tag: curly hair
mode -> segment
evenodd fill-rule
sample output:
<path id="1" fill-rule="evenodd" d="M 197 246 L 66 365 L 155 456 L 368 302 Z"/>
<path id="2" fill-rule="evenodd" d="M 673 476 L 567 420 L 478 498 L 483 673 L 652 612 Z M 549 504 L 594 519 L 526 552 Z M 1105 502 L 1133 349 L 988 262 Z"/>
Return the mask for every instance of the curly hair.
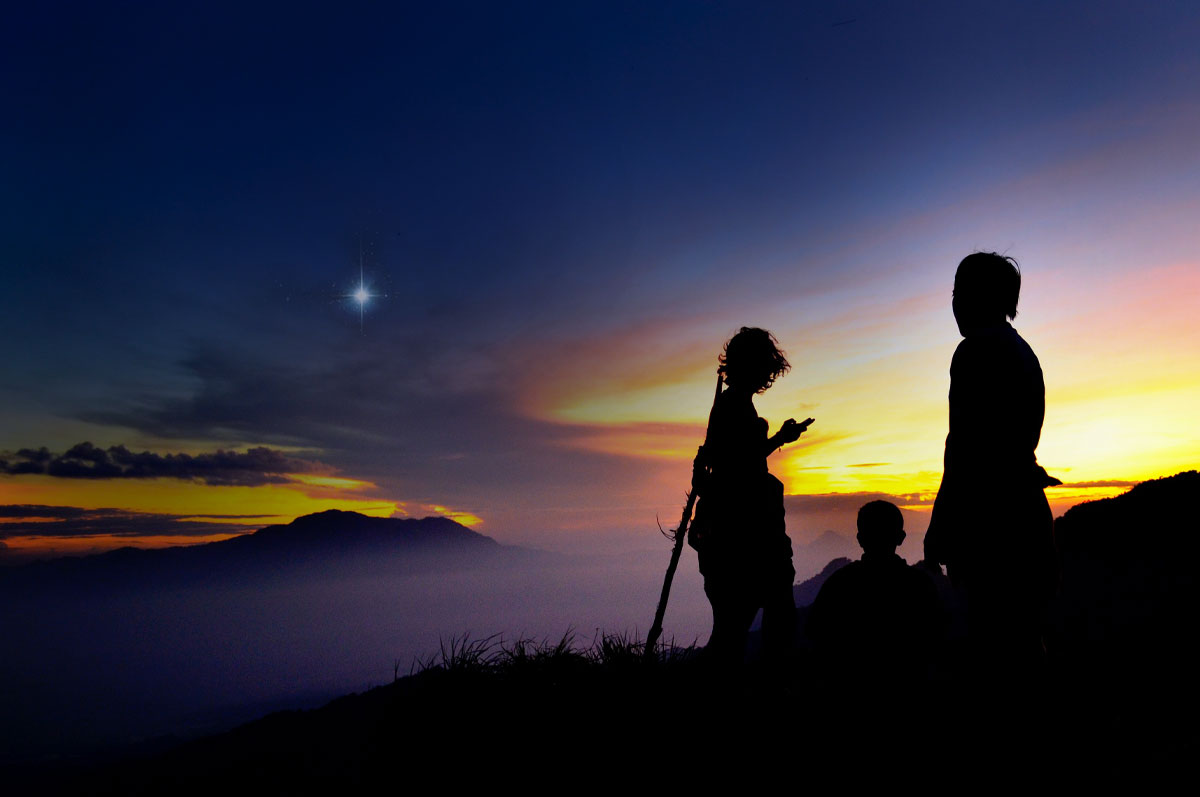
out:
<path id="1" fill-rule="evenodd" d="M 718 359 L 720 370 L 728 378 L 731 371 L 745 376 L 747 380 L 762 385 L 754 391 L 759 394 L 770 387 L 778 377 L 790 370 L 790 365 L 783 352 L 779 348 L 777 339 L 768 331 L 758 328 L 742 327 L 735 335 L 726 342 Z"/>

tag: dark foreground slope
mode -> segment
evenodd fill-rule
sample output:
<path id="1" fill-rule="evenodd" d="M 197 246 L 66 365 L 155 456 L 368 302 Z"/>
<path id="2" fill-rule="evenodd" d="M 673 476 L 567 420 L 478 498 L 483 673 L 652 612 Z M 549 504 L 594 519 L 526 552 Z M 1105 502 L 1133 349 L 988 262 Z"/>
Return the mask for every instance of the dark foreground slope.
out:
<path id="1" fill-rule="evenodd" d="M 1062 557 L 1062 584 L 1051 619 L 1050 643 L 1068 666 L 1105 672 L 1105 677 L 1119 671 L 1155 673 L 1154 680 L 1177 681 L 1198 665 L 1195 632 L 1200 606 L 1200 473 L 1193 471 L 1142 483 L 1120 496 L 1075 506 L 1056 521 L 1056 538 Z"/>
<path id="2" fill-rule="evenodd" d="M 754 667 L 734 685 L 720 686 L 697 651 L 680 651 L 650 664 L 641 660 L 638 646 L 618 647 L 606 658 L 552 646 L 528 657 L 514 656 L 496 668 L 466 655 L 385 687 L 341 698 L 317 710 L 277 713 L 221 735 L 192 742 L 165 753 L 74 773 L 70 777 L 30 784 L 41 790 L 102 794 L 176 794 L 322 792 L 354 794 L 428 786 L 462 791 L 516 786 L 536 793 L 638 790 L 646 784 L 671 791 L 706 793 L 715 787 L 740 791 L 801 783 L 808 788 L 892 789 L 913 779 L 972 793 L 988 787 L 1052 782 L 1083 787 L 1124 778 L 1150 784 L 1190 768 L 1197 745 L 1182 736 L 1175 746 L 1147 748 L 1140 728 L 1110 723 L 1105 745 L 1084 748 L 1076 741 L 1083 725 L 1040 694 L 998 708 L 986 684 L 964 689 L 961 684 L 898 685 L 889 698 L 826 693 L 809 662 L 797 660 L 786 685 L 775 684 Z"/>
<path id="3" fill-rule="evenodd" d="M 1194 634 L 1197 602 L 1196 513 L 1200 475 L 1187 473 L 1139 486 L 1122 497 L 1077 507 L 1058 521 L 1064 580 L 1049 622 L 1047 668 L 1037 683 L 980 681 L 948 647 L 944 666 L 924 683 L 895 683 L 890 661 L 876 661 L 877 680 L 857 693 L 831 694 L 809 651 L 799 648 L 782 683 L 753 666 L 732 684 L 715 679 L 695 650 L 677 651 L 646 663 L 636 643 L 603 639 L 595 648 L 454 643 L 423 672 L 314 710 L 277 713 L 227 733 L 184 744 L 174 750 L 72 773 L 71 780 L 37 781 L 35 787 L 117 794 L 244 792 L 321 788 L 331 790 L 401 789 L 430 780 L 456 790 L 512 784 L 537 791 L 710 787 L 731 776 L 744 789 L 780 775 L 787 783 L 888 786 L 913 783 L 975 791 L 1007 782 L 1077 787 L 1128 780 L 1146 787 L 1191 769 L 1200 751 Z"/>
<path id="4" fill-rule="evenodd" d="M 802 695 L 799 673 L 785 686 L 762 681 L 756 671 L 731 688 L 717 688 L 696 650 L 674 651 L 650 663 L 642 660 L 640 645 L 608 639 L 585 651 L 558 644 L 479 657 L 487 641 L 450 650 L 433 668 L 366 693 L 344 697 L 314 711 L 278 713 L 219 736 L 192 742 L 167 753 L 79 773 L 50 787 L 102 794 L 190 794 L 306 790 L 353 793 L 411 788 L 422 783 L 457 791 L 513 787 L 538 793 L 603 790 L 696 789 L 726 776 L 758 783 L 770 777 L 793 777 L 799 768 L 818 780 L 851 764 L 839 723 L 824 718 L 831 707 L 815 708 L 810 695 Z M 898 738 L 886 761 L 897 766 L 927 740 L 900 711 L 876 719 L 873 731 Z"/>
<path id="5" fill-rule="evenodd" d="M 1200 757 L 1200 731 L 1194 720 L 1200 708 L 1200 648 L 1196 630 L 1200 617 L 1200 473 L 1191 471 L 1140 484 L 1120 496 L 1075 506 L 1056 521 L 1055 533 L 1062 560 L 1060 591 L 1051 609 L 1046 639 L 1059 703 L 1071 716 L 1081 742 L 1096 749 L 1113 749 L 1118 756 L 1167 755 L 1183 750 Z"/>

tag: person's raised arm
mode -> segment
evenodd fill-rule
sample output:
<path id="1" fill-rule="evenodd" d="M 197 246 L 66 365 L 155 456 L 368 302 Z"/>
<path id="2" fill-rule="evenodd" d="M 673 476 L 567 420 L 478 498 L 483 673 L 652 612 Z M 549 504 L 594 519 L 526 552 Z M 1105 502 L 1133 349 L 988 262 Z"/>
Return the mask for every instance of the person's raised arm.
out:
<path id="1" fill-rule="evenodd" d="M 766 441 L 767 449 L 765 453 L 769 455 L 779 448 L 788 443 L 795 442 L 814 421 L 813 417 L 798 423 L 789 417 L 775 434 Z"/>

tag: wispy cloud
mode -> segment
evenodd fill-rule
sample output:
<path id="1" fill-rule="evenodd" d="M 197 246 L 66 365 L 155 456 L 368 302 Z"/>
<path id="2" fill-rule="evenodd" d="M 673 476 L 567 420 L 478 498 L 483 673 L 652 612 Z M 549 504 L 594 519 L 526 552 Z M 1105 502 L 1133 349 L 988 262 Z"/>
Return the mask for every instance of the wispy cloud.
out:
<path id="1" fill-rule="evenodd" d="M 1133 487 L 1140 483 L 1139 481 L 1125 480 L 1098 480 L 1094 481 L 1067 482 L 1048 489 L 1062 489 L 1073 488 L 1077 489 L 1092 488 L 1117 487 Z"/>
<path id="2" fill-rule="evenodd" d="M 893 494 L 878 492 L 857 492 L 853 493 L 837 493 L 806 495 L 785 495 L 785 507 L 798 513 L 857 510 L 870 501 L 885 500 L 894 503 L 903 508 L 927 508 L 932 506 L 934 495 L 927 493 Z"/>
<path id="3" fill-rule="evenodd" d="M 148 397 L 86 410 L 82 419 L 159 440 L 228 440 L 272 447 L 294 446 L 315 451 L 338 475 L 373 483 L 371 491 L 355 491 L 355 496 L 449 508 L 485 519 L 492 534 L 494 517 L 522 517 L 506 524 L 525 543 L 529 533 L 555 535 L 570 519 L 534 512 L 551 501 L 554 506 L 591 505 L 598 493 L 619 506 L 654 504 L 655 493 L 674 503 L 675 484 L 686 484 L 690 454 L 673 459 L 659 455 L 666 449 L 695 450 L 703 431 L 676 434 L 674 425 L 629 427 L 631 446 L 608 444 L 602 425 L 537 418 L 522 409 L 517 373 L 474 366 L 479 357 L 450 339 L 443 348 L 368 343 L 351 357 L 343 359 L 314 358 L 296 363 L 266 363 L 240 351 L 208 350 L 194 354 L 179 364 L 196 382 L 186 397 Z M 320 489 L 310 480 L 298 479 L 309 495 Z M 509 361 L 490 350 L 486 360 Z"/>
<path id="4" fill-rule="evenodd" d="M 30 505 L 0 505 L 0 537 L 47 536 L 60 537 L 105 535 L 128 537 L 169 535 L 198 536 L 246 531 L 245 521 L 262 517 L 266 526 L 270 521 L 265 516 L 231 514 L 202 516 L 144 512 L 115 508 L 100 508 L 92 509 L 68 506 Z"/>
<path id="5" fill-rule="evenodd" d="M 900 508 L 908 538 L 899 552 L 911 562 L 921 557 L 922 542 L 934 496 L 931 492 L 898 494 L 876 491 L 851 492 L 784 496 L 787 530 L 793 542 L 798 572 L 803 565 L 819 569 L 834 555 L 857 557 L 860 549 L 854 540 L 859 509 L 868 502 L 880 500 L 889 501 Z"/>

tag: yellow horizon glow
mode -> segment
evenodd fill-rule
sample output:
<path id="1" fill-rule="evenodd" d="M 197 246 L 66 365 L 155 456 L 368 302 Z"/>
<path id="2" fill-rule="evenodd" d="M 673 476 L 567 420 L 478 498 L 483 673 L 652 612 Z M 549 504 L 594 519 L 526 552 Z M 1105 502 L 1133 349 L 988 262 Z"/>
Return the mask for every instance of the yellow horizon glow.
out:
<path id="1" fill-rule="evenodd" d="M 437 504 L 394 501 L 361 495 L 363 491 L 378 489 L 373 482 L 348 477 L 307 474 L 287 474 L 288 482 L 255 486 L 210 486 L 197 481 L 162 478 L 93 480 L 56 478 L 41 473 L 0 478 L 0 504 L 63 506 L 87 510 L 108 509 L 138 513 L 172 515 L 177 522 L 199 522 L 246 527 L 246 533 L 270 525 L 287 523 L 301 516 L 332 509 L 355 512 L 374 517 L 408 516 L 411 512 L 447 517 L 471 529 L 484 523 L 484 519 L 474 513 Z M 215 541 L 240 535 L 236 532 L 221 532 L 203 535 L 167 534 L 127 536 L 107 533 L 60 536 L 30 532 L 2 539 L 12 553 L 56 555 L 99 552 L 127 546 L 150 548 Z M 51 515 L 0 518 L 0 524 L 51 522 L 60 519 Z"/>
<path id="2" fill-rule="evenodd" d="M 377 487 L 373 482 L 348 478 L 308 474 L 288 474 L 288 478 L 293 482 L 316 487 L 326 487 L 347 490 L 361 490 Z"/>
<path id="3" fill-rule="evenodd" d="M 432 505 L 432 509 L 439 515 L 446 517 L 470 528 L 479 525 L 483 522 L 482 518 L 468 512 L 460 511 L 451 509 L 438 505 Z"/>
<path id="4" fill-rule="evenodd" d="M 1019 316 L 1013 323 L 1041 359 L 1047 390 L 1047 407 L 1038 454 L 1040 463 L 1069 486 L 1047 491 L 1058 512 L 1078 502 L 1117 495 L 1128 487 L 1069 487 L 1071 483 L 1109 481 L 1140 482 L 1198 468 L 1200 456 L 1200 326 L 1194 313 L 1200 305 L 1200 263 L 1187 262 L 1116 273 L 1110 280 L 1079 281 L 1078 273 L 1096 265 L 1089 262 L 1078 268 L 1027 274 Z M 948 428 L 949 364 L 959 339 L 950 315 L 948 284 L 943 295 L 921 294 L 888 302 L 874 295 L 836 313 L 823 313 L 820 303 L 765 318 L 793 362 L 793 370 L 754 402 L 774 433 L 785 418 L 816 418 L 806 436 L 771 456 L 769 466 L 790 494 L 879 493 L 933 497 L 941 480 L 943 447 Z M 567 444 L 582 450 L 687 463 L 702 440 L 714 369 L 726 324 L 709 324 L 703 333 L 693 319 L 676 330 L 656 329 L 663 337 L 681 336 L 675 352 L 660 340 L 652 353 L 665 352 L 666 368 L 638 348 L 637 336 L 615 339 L 605 365 L 595 377 L 570 384 L 559 381 L 536 394 L 543 398 L 532 415 L 575 428 Z M 709 354 L 697 357 L 697 334 L 709 335 Z"/>
<path id="5" fill-rule="evenodd" d="M 439 515 L 455 521 L 469 528 L 473 528 L 484 523 L 482 518 L 470 512 L 449 508 L 441 505 L 407 502 L 398 502 L 393 517 L 399 516 L 409 518 L 420 516 Z"/>
<path id="6" fill-rule="evenodd" d="M 102 480 L 61 479 L 45 475 L 23 475 L 0 479 L 0 504 L 27 504 L 74 507 L 87 510 L 114 509 L 136 513 L 174 515 L 180 522 L 197 521 L 246 528 L 246 533 L 273 524 L 286 524 L 301 516 L 331 509 L 350 511 L 376 517 L 388 517 L 396 511 L 397 503 L 363 496 L 340 496 L 342 490 L 353 492 L 373 486 L 370 482 L 299 474 L 290 482 L 257 486 L 211 486 L 199 482 L 164 478 L 143 480 L 124 479 Z M 239 535 L 236 531 L 203 535 L 167 534 L 126 536 L 113 534 L 56 536 L 28 533 L 3 539 L 11 553 L 57 555 L 99 552 L 127 546 L 150 548 L 215 541 Z M 57 518 L 8 518 L 8 523 L 50 521 Z"/>
<path id="7" fill-rule="evenodd" d="M 1077 487 L 1078 482 L 1138 482 L 1200 468 L 1200 322 L 1200 262 L 1178 262 L 1132 268 L 1060 251 L 1056 270 L 1027 269 L 1016 328 L 1037 352 L 1045 375 L 1047 408 L 1038 455 L 1040 463 L 1068 485 L 1046 492 L 1056 515 L 1077 502 L 1120 494 L 1126 487 Z M 907 278 L 863 291 L 781 298 L 780 304 L 747 321 L 774 331 L 794 368 L 754 402 L 774 433 L 785 418 L 816 418 L 808 434 L 770 457 L 769 466 L 791 495 L 878 493 L 918 497 L 907 508 L 926 512 L 941 479 L 951 358 L 959 340 L 949 309 L 949 276 L 935 284 Z M 639 516 L 661 509 L 665 518 L 677 512 L 712 399 L 717 352 L 736 322 L 692 317 L 674 325 L 660 320 L 615 336 L 555 343 L 562 347 L 537 358 L 545 363 L 517 397 L 524 414 L 559 429 L 556 446 L 601 457 L 608 468 L 636 467 L 653 474 L 603 512 L 605 527 L 642 525 Z M 484 523 L 481 512 L 379 498 L 377 484 L 346 474 L 290 474 L 286 483 L 257 486 L 211 486 L 184 480 L 75 480 L 36 475 L 0 477 L 0 503 L 106 508 L 214 519 L 221 515 L 251 515 L 219 520 L 232 526 L 264 526 L 332 508 L 379 516 L 438 513 L 473 528 Z M 599 510 L 555 504 L 557 528 L 574 533 L 587 529 Z M 492 506 L 483 515 L 504 516 L 505 508 Z M 1086 280 L 1090 267 L 1107 276 Z"/>
<path id="8" fill-rule="evenodd" d="M 78 507 L 84 509 L 116 508 L 137 512 L 215 518 L 225 515 L 245 515 L 249 517 L 220 519 L 232 525 L 268 524 L 330 509 L 353 511 L 372 516 L 385 517 L 395 511 L 395 503 L 368 497 L 332 497 L 319 486 L 285 483 L 250 486 L 211 486 L 199 482 L 161 478 L 144 480 L 124 479 L 98 480 L 64 479 L 43 475 L 24 475 L 0 480 L 0 504 L 31 504 Z"/>

